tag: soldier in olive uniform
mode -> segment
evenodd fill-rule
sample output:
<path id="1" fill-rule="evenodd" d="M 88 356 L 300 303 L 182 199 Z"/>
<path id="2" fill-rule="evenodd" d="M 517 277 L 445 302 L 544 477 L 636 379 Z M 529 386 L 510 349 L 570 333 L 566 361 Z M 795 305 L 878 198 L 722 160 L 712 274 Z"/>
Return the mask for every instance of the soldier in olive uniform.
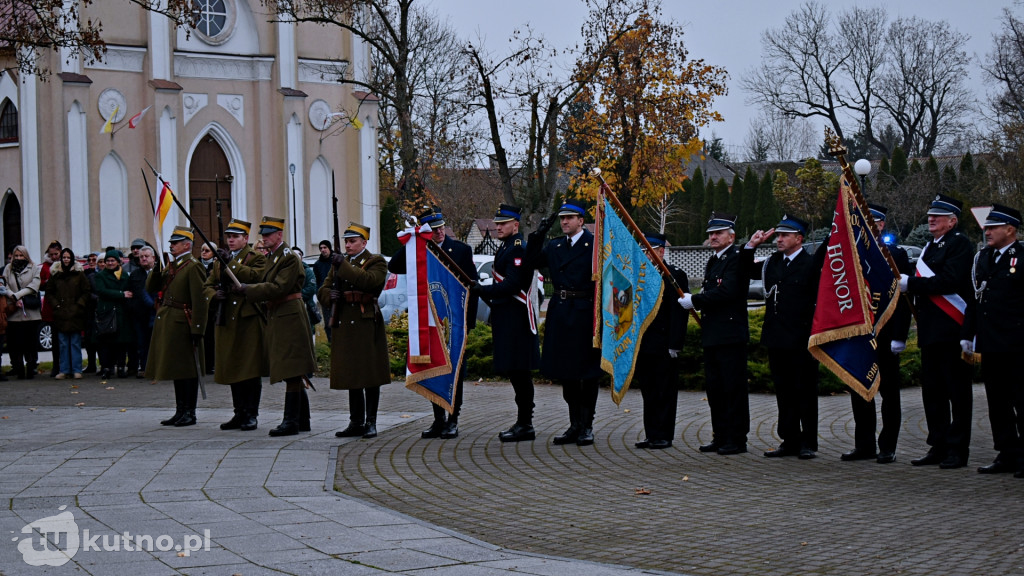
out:
<path id="1" fill-rule="evenodd" d="M 212 299 L 213 317 L 217 322 L 214 329 L 215 357 L 223 360 L 215 364 L 214 380 L 218 383 L 230 385 L 234 410 L 233 418 L 219 427 L 223 430 L 239 429 L 243 431 L 256 430 L 258 423 L 258 410 L 261 394 L 261 376 L 266 373 L 264 355 L 253 353 L 262 349 L 263 333 L 258 307 L 244 296 L 227 293 L 233 282 L 222 269 L 219 258 L 213 265 L 211 274 L 207 279 L 204 292 L 207 297 Z M 221 248 L 218 253 L 239 282 L 248 283 L 258 282 L 262 277 L 267 258 L 253 250 L 248 243 L 251 223 L 233 218 L 224 232 L 227 249 Z"/>
<path id="2" fill-rule="evenodd" d="M 382 256 L 371 253 L 365 248 L 370 236 L 370 228 L 351 222 L 343 234 L 345 254 L 337 253 L 332 255 L 332 267 L 318 293 L 318 299 L 328 304 L 332 313 L 330 321 L 332 328 L 330 385 L 332 389 L 349 391 L 350 423 L 345 429 L 336 433 L 336 437 L 357 437 L 372 438 L 377 435 L 376 422 L 381 386 L 391 382 L 386 336 L 386 328 L 378 303 L 378 298 L 384 287 L 387 276 L 387 262 Z"/>
<path id="3" fill-rule="evenodd" d="M 306 391 L 306 375 L 316 370 L 308 317 L 301 296 L 301 289 L 305 281 L 305 274 L 300 260 L 283 242 L 284 219 L 265 216 L 260 223 L 260 233 L 267 252 L 267 261 L 259 282 L 232 287 L 232 292 L 244 295 L 248 302 L 265 302 L 267 322 L 264 332 L 263 345 L 264 356 L 269 363 L 269 377 L 272 384 L 282 380 L 286 382 L 284 414 L 281 424 L 269 432 L 269 436 L 287 436 L 311 430 L 309 403 Z"/>
<path id="4" fill-rule="evenodd" d="M 146 376 L 153 380 L 174 380 L 176 412 L 168 419 L 162 421 L 161 425 L 187 426 L 195 424 L 200 375 L 205 372 L 202 350 L 210 300 L 202 292 L 207 273 L 192 253 L 193 231 L 186 227 L 175 227 L 169 240 L 172 262 L 160 273 L 150 273 L 145 289 L 156 296 L 157 311 L 154 321 L 150 350 L 146 366 Z"/>
<path id="5" fill-rule="evenodd" d="M 989 416 L 997 457 L 992 463 L 978 468 L 981 474 L 1014 473 L 1014 478 L 1024 478 L 1024 387 L 1021 382 L 1019 356 L 1024 345 L 1024 270 L 1018 268 L 1024 253 L 1024 245 L 1016 238 L 1021 222 L 1021 212 L 1005 206 L 994 205 L 984 224 L 986 247 L 975 256 L 972 278 L 977 296 L 976 303 L 969 304 L 962 332 L 961 348 L 966 353 L 979 352 L 982 356 L 981 366 L 989 411 Z"/>
<path id="6" fill-rule="evenodd" d="M 749 281 L 741 261 L 740 248 L 734 245 L 736 216 L 730 214 L 713 213 L 706 229 L 709 239 L 708 245 L 716 252 L 708 260 L 700 294 L 686 294 L 678 301 L 685 309 L 699 309 L 703 321 L 702 340 L 708 405 L 711 412 L 713 441 L 698 448 L 702 452 L 716 452 L 721 455 L 745 453 L 750 418 L 747 384 L 747 346 L 749 333 L 746 299 Z"/>

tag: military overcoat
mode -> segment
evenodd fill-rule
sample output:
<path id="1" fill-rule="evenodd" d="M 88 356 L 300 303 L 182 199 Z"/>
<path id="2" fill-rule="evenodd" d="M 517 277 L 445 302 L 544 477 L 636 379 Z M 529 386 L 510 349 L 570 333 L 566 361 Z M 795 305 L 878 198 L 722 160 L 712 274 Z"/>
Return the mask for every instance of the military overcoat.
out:
<path id="1" fill-rule="evenodd" d="M 157 296 L 158 307 L 154 321 L 152 336 L 146 368 L 146 376 L 154 380 L 172 380 L 197 378 L 194 344 L 198 347 L 200 368 L 205 373 L 205 361 L 202 340 L 206 327 L 210 300 L 202 292 L 207 273 L 201 263 L 189 253 L 185 253 L 159 273 L 151 272 L 147 280 L 146 289 Z M 198 336 L 199 342 L 193 341 Z"/>
<path id="2" fill-rule="evenodd" d="M 232 284 L 226 274 L 223 280 L 227 295 L 220 313 L 222 322 L 214 328 L 215 358 L 223 359 L 215 363 L 214 381 L 223 384 L 230 384 L 267 375 L 269 371 L 265 355 L 261 353 L 263 349 L 263 327 L 256 304 L 243 294 L 232 293 L 228 290 Z M 249 284 L 259 282 L 262 278 L 267 259 L 246 244 L 227 264 L 239 282 Z M 216 307 L 217 303 L 213 298 L 221 282 L 221 265 L 219 260 L 214 263 L 211 275 L 207 278 L 204 289 L 204 295 L 211 300 L 211 306 Z"/>
<path id="3" fill-rule="evenodd" d="M 368 388 L 390 383 L 391 379 L 386 336 L 386 327 L 377 300 L 384 287 L 387 276 L 387 263 L 383 257 L 365 250 L 350 261 L 346 260 L 329 272 L 318 294 L 319 301 L 327 303 L 325 314 L 326 322 L 332 308 L 336 308 L 339 323 L 332 328 L 330 388 L 344 390 Z M 353 295 L 334 303 L 330 297 L 333 288 Z M 358 293 L 368 295 L 361 298 Z M 336 276 L 339 283 L 335 287 Z"/>
<path id="4" fill-rule="evenodd" d="M 301 290 L 305 280 L 305 274 L 299 257 L 282 243 L 267 258 L 266 266 L 259 282 L 247 286 L 246 295 L 249 301 L 266 303 L 267 324 L 264 329 L 263 353 L 269 364 L 269 375 L 271 383 L 306 375 L 313 372 L 316 366 L 309 322 L 305 306 L 301 298 Z"/>

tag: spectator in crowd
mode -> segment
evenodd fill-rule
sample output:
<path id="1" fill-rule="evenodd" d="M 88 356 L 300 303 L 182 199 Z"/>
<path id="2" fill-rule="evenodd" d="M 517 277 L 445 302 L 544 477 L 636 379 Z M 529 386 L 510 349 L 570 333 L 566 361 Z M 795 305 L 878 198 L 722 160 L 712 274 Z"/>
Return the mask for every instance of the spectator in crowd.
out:
<path id="1" fill-rule="evenodd" d="M 63 246 L 59 241 L 55 240 L 49 244 L 46 250 L 45 259 L 40 266 L 40 285 L 39 289 L 41 294 L 48 290 L 47 286 L 50 276 L 50 269 L 53 264 L 59 261 Z M 47 299 L 43 299 L 41 310 L 41 318 L 43 322 L 52 324 L 53 320 L 52 307 Z M 60 356 L 59 342 L 57 338 L 52 338 L 51 343 L 52 357 L 57 360 Z M 58 363 L 54 360 L 50 376 L 55 377 L 58 373 Z"/>
<path id="2" fill-rule="evenodd" d="M 100 344 L 101 379 L 113 378 L 115 368 L 118 377 L 127 378 L 126 364 L 126 348 L 134 342 L 134 328 L 128 321 L 130 317 L 128 309 L 134 294 L 129 290 L 129 278 L 121 266 L 122 255 L 119 250 L 113 249 L 106 252 L 104 270 L 94 275 L 94 287 L 98 298 L 96 306 L 96 318 L 101 319 L 113 312 L 115 322 L 114 331 L 104 334 L 97 334 L 97 339 Z M 103 331 L 102 326 L 97 324 L 97 332 Z"/>
<path id="3" fill-rule="evenodd" d="M 12 367 L 11 374 L 20 379 L 32 379 L 37 372 L 38 356 L 37 349 L 38 333 L 41 322 L 41 301 L 39 293 L 40 281 L 40 266 L 34 263 L 24 245 L 18 245 L 12 251 L 11 262 L 4 270 L 3 276 L 8 288 L 7 298 L 11 302 L 7 326 L 8 346 Z"/>
<path id="4" fill-rule="evenodd" d="M 99 269 L 98 264 L 98 257 L 99 253 L 93 252 L 87 255 L 87 262 L 84 268 L 86 275 L 92 277 L 90 276 Z"/>
<path id="5" fill-rule="evenodd" d="M 130 244 L 130 254 L 127 263 L 124 264 L 124 272 L 130 276 L 134 271 L 140 267 L 140 261 L 139 257 L 141 248 L 149 244 L 142 238 L 137 238 Z"/>
<path id="6" fill-rule="evenodd" d="M 82 373 L 97 373 L 97 358 L 98 346 L 95 333 L 95 324 L 94 320 L 97 297 L 95 290 L 95 275 L 104 268 L 104 262 L 99 252 L 93 252 L 88 257 L 88 264 L 85 270 L 86 275 L 90 282 L 92 290 L 86 308 L 86 317 L 85 330 L 83 336 L 83 345 L 86 350 L 86 356 L 88 363 Z"/>
<path id="7" fill-rule="evenodd" d="M 136 333 L 136 346 L 138 350 L 139 363 L 137 367 L 133 365 L 133 369 L 137 368 L 136 374 L 138 378 L 144 378 L 155 313 L 155 301 L 154 296 L 144 289 L 150 273 L 154 270 L 158 270 L 154 249 L 148 245 L 139 249 L 139 267 L 129 275 L 129 288 L 132 294 L 134 326 Z"/>
<path id="8" fill-rule="evenodd" d="M 65 247 L 59 254 L 59 260 L 50 266 L 50 279 L 47 285 L 46 301 L 51 307 L 53 316 L 52 327 L 57 334 L 57 340 L 61 343 L 54 364 L 60 366 L 56 378 L 63 379 L 70 377 L 77 379 L 82 378 L 81 335 L 86 323 L 86 307 L 91 295 L 91 286 L 82 266 L 78 263 L 72 250 Z"/>
<path id="9" fill-rule="evenodd" d="M 317 289 L 321 288 L 323 283 L 331 269 L 331 258 L 334 251 L 331 240 L 320 240 L 319 247 L 319 256 L 316 262 L 312 266 L 316 281 Z M 325 321 L 324 325 L 325 334 L 329 342 L 331 337 L 331 331 L 330 322 Z"/>

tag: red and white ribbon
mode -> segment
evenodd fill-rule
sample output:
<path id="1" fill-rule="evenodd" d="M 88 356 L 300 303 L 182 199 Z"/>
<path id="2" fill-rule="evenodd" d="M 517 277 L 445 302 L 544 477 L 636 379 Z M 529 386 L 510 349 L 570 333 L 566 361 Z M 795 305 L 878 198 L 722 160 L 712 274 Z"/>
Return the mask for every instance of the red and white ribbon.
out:
<path id="1" fill-rule="evenodd" d="M 957 293 L 940 295 L 931 294 L 927 297 L 939 308 L 946 314 L 959 324 L 963 325 L 967 303 Z M 924 252 L 923 251 L 918 260 L 916 268 L 916 277 L 933 278 L 935 274 L 924 261 Z"/>

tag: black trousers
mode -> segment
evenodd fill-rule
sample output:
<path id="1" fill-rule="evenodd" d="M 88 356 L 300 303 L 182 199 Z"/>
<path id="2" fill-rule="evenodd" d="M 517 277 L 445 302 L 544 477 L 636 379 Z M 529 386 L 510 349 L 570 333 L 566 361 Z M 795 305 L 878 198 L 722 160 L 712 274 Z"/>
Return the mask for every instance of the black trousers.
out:
<path id="1" fill-rule="evenodd" d="M 528 370 L 514 370 L 508 372 L 508 376 L 512 385 L 515 395 L 515 402 L 517 406 L 517 423 L 526 426 L 532 426 L 532 418 L 534 406 L 534 387 L 532 379 L 532 373 Z"/>
<path id="2" fill-rule="evenodd" d="M 646 439 L 651 441 L 658 440 L 672 441 L 674 437 L 675 422 L 677 413 L 678 391 L 678 362 L 669 356 L 666 351 L 656 354 L 642 354 L 638 356 L 634 373 L 634 380 L 640 386 L 644 410 L 643 417 Z"/>
<path id="3" fill-rule="evenodd" d="M 558 380 L 562 387 L 563 398 L 567 405 L 570 416 L 570 424 L 582 428 L 591 428 L 596 410 L 596 405 L 599 392 L 599 379 L 574 379 L 572 380 Z"/>
<path id="4" fill-rule="evenodd" d="M 440 422 L 445 422 L 449 417 L 454 420 L 457 420 L 460 414 L 463 401 L 465 366 L 465 356 L 463 359 L 460 369 L 454 397 L 452 401 L 453 412 L 449 416 L 444 408 L 436 404 L 432 404 L 434 417 L 435 421 Z"/>
<path id="5" fill-rule="evenodd" d="M 747 384 L 747 366 L 746 343 L 705 347 L 703 356 L 706 379 L 706 392 L 712 420 L 713 442 L 719 444 L 735 444 L 741 446 L 746 445 L 746 437 L 749 432 L 749 404 Z"/>
<path id="6" fill-rule="evenodd" d="M 1000 461 L 1015 466 L 1017 470 L 1024 470 L 1024 386 L 1019 373 L 1019 353 L 1005 353 L 983 352 L 982 370 L 989 413 L 989 418 L 993 433 L 994 447 L 999 453 L 997 457 Z"/>
<path id="7" fill-rule="evenodd" d="M 782 441 L 782 448 L 793 450 L 804 449 L 818 451 L 818 363 L 806 348 L 768 348 L 769 365 L 775 388 L 778 411 L 778 434 Z"/>
<path id="8" fill-rule="evenodd" d="M 38 333 L 41 322 L 40 320 L 27 320 L 23 321 L 9 321 L 6 332 L 7 338 L 7 345 L 13 372 L 26 374 L 35 374 L 38 362 Z M 20 310 L 16 314 L 21 314 Z"/>
<path id="9" fill-rule="evenodd" d="M 899 366 L 899 356 L 884 348 L 884 343 L 880 343 L 878 357 L 880 380 L 878 394 L 881 398 L 882 429 L 877 438 L 877 449 L 883 452 L 895 452 L 902 421 L 900 389 L 901 381 Z M 850 393 L 854 424 L 855 447 L 859 451 L 874 453 L 876 446 L 875 434 L 877 423 L 875 400 L 866 401 L 855 393 Z"/>
<path id="10" fill-rule="evenodd" d="M 964 459 L 968 458 L 971 433 L 973 396 L 971 386 L 972 367 L 960 358 L 961 350 L 958 342 L 945 342 L 926 346 L 921 348 L 922 374 L 922 396 L 928 428 L 927 444 L 942 453 L 959 455 Z"/>

